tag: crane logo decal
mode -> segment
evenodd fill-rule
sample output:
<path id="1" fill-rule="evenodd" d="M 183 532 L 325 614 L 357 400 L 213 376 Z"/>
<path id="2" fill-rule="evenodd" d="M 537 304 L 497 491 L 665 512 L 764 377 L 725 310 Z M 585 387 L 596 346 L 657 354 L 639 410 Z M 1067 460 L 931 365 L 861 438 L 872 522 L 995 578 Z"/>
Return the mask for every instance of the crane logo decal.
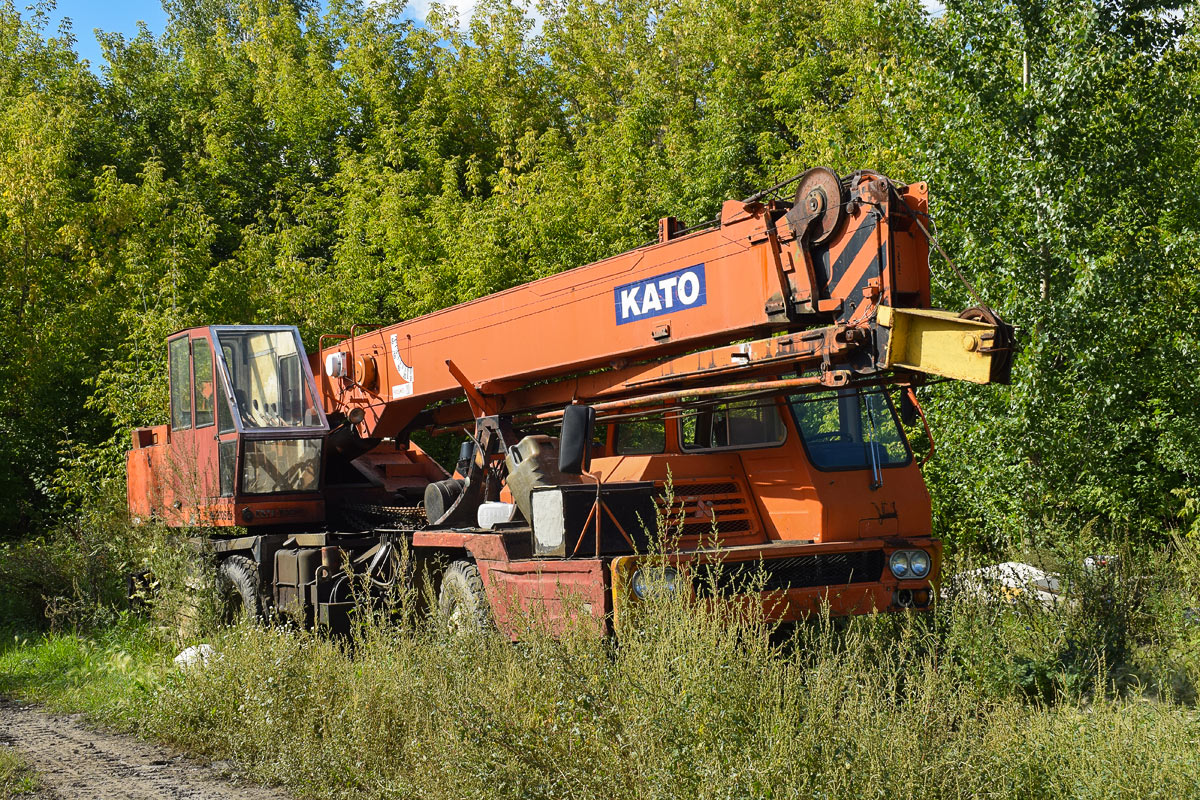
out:
<path id="1" fill-rule="evenodd" d="M 413 389 L 414 372 L 413 368 L 405 363 L 400 352 L 397 335 L 393 333 L 390 337 L 391 352 L 394 364 L 399 375 L 405 383 L 392 386 L 392 399 L 398 399 L 404 397 L 411 396 Z"/>
<path id="2" fill-rule="evenodd" d="M 614 289 L 614 302 L 617 325 L 623 324 L 705 305 L 707 300 L 704 263 L 619 286 Z"/>

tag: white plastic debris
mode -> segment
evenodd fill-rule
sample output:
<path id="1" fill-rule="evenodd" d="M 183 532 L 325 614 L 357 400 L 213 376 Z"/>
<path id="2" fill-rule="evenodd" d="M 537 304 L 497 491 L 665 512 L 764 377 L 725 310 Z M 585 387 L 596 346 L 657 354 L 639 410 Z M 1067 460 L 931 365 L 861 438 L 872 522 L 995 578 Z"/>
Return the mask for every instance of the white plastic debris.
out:
<path id="1" fill-rule="evenodd" d="M 1084 559 L 1083 564 L 1086 571 L 1093 572 L 1103 568 L 1112 568 L 1116 567 L 1119 561 L 1119 556 L 1115 555 L 1089 555 Z"/>
<path id="2" fill-rule="evenodd" d="M 201 666 L 205 665 L 215 652 L 211 645 L 203 642 L 202 644 L 191 646 L 185 649 L 176 656 L 173 661 L 176 666 L 181 668 L 186 669 L 196 666 Z"/>
<path id="3" fill-rule="evenodd" d="M 953 593 L 958 596 L 1012 604 L 1032 600 L 1047 608 L 1057 605 L 1062 599 L 1062 588 L 1059 578 L 1055 575 L 1028 564 L 1020 562 L 1005 562 L 966 571 L 955 576 L 953 583 Z"/>

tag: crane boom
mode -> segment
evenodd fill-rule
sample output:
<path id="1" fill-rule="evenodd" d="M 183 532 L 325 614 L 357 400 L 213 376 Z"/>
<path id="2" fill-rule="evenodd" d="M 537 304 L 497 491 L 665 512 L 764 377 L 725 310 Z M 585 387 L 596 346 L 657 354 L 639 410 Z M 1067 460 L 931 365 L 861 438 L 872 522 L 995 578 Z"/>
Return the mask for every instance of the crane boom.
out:
<path id="1" fill-rule="evenodd" d="M 778 355 L 769 343 L 780 334 L 823 325 L 835 333 L 807 354 L 865 375 L 887 368 L 888 330 L 878 325 L 879 307 L 929 308 L 928 242 L 915 220 L 928 214 L 925 184 L 897 185 L 874 173 L 857 173 L 838 187 L 846 196 L 835 209 L 824 204 L 803 215 L 805 195 L 795 203 L 728 200 L 715 224 L 699 231 L 674 236 L 671 219 L 662 221 L 657 243 L 437 312 L 346 338 L 322 349 L 317 366 L 323 376 L 320 388 L 327 413 L 347 413 L 360 407 L 366 416 L 359 433 L 368 437 L 399 435 L 429 404 L 467 395 L 480 410 L 515 412 L 551 404 L 647 389 L 655 367 L 687 353 L 715 347 L 712 368 L 720 367 L 724 378 L 760 363 L 746 352 L 720 352 L 730 342 L 761 338 L 755 347 Z M 533 383 L 557 382 L 599 372 L 606 376 L 574 383 L 570 389 L 513 395 Z M 819 195 L 829 187 L 808 178 L 799 191 Z M 812 234 L 814 222 L 828 227 L 817 242 Z M 665 374 L 679 374 L 676 363 Z"/>

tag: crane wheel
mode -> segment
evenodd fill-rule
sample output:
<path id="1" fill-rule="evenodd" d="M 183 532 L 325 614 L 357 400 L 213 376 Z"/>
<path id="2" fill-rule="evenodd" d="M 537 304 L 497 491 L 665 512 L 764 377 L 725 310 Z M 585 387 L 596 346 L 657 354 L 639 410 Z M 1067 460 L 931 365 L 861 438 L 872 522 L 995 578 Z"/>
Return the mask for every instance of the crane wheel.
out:
<path id="1" fill-rule="evenodd" d="M 450 564 L 442 575 L 438 600 L 438 615 L 450 629 L 458 632 L 481 631 L 490 625 L 490 609 L 478 567 L 469 561 L 455 561 Z"/>
<path id="2" fill-rule="evenodd" d="M 235 555 L 224 560 L 218 567 L 217 586 L 220 609 L 223 621 L 227 623 L 235 623 L 243 620 L 258 621 L 262 619 L 262 608 L 259 577 L 257 566 L 253 560 L 245 556 Z"/>

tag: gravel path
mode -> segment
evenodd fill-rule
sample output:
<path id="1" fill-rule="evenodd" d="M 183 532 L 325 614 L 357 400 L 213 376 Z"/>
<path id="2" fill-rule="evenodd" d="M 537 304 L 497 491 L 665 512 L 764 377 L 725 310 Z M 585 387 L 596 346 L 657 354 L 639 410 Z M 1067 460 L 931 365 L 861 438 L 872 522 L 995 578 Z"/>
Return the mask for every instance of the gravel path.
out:
<path id="1" fill-rule="evenodd" d="M 286 800 L 287 796 L 281 792 L 234 782 L 220 773 L 215 765 L 203 765 L 180 755 L 126 736 L 96 731 L 84 725 L 78 716 L 53 715 L 31 706 L 0 699 L 0 746 L 16 748 L 36 772 L 44 788 L 36 797 L 46 800 L 255 800 Z"/>

